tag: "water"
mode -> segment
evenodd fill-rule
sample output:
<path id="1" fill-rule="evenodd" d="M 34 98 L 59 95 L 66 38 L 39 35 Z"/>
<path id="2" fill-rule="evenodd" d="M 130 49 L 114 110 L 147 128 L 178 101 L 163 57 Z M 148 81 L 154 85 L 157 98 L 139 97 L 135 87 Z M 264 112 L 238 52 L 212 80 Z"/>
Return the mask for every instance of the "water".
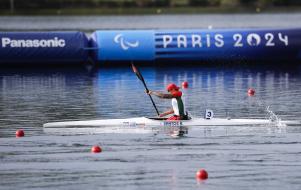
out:
<path id="1" fill-rule="evenodd" d="M 274 126 L 216 127 L 194 129 L 182 138 L 175 138 L 162 134 L 107 134 L 63 136 L 44 134 L 41 125 L 46 122 L 75 119 L 80 120 L 100 118 L 121 118 L 141 116 L 154 116 L 155 112 L 148 98 L 143 91 L 143 86 L 129 67 L 103 68 L 90 72 L 84 68 L 69 69 L 28 69 L 20 71 L 2 68 L 0 75 L 1 112 L 0 143 L 0 161 L 1 189 L 84 189 L 191 189 L 195 188 L 210 189 L 288 189 L 301 189 L 301 151 L 300 144 L 301 126 L 283 127 L 279 128 Z M 172 81 L 178 84 L 185 80 L 189 82 L 190 88 L 186 93 L 186 103 L 189 110 L 194 116 L 202 116 L 205 108 L 214 109 L 216 117 L 224 117 L 228 115 L 233 117 L 266 118 L 266 105 L 282 119 L 301 120 L 300 71 L 298 67 L 283 69 L 271 68 L 267 69 L 249 68 L 206 67 L 188 67 L 160 68 L 142 67 L 141 70 L 151 90 L 164 90 L 165 85 Z M 203 167 L 209 172 L 209 180 L 199 183 L 195 178 L 195 172 Z M 14 138 L 14 131 L 19 128 L 25 128 L 26 137 L 18 139 Z M 90 148 L 96 144 L 101 145 L 104 151 L 100 154 L 90 154 Z M 169 107 L 169 101 L 154 100 L 161 111 Z M 256 88 L 256 97 L 248 97 L 246 92 L 249 87 Z"/>
<path id="2" fill-rule="evenodd" d="M 259 28 L 257 27 L 266 28 L 295 28 L 301 26 L 301 13 L 285 13 L 281 14 L 212 14 L 190 15 L 157 15 L 151 16 L 149 15 L 145 16 L 141 15 L 133 16 L 25 16 L 3 17 L 0 18 L 0 31 L 18 31 L 45 30 L 47 31 L 52 30 L 56 31 L 67 30 L 78 30 L 90 32 L 99 29 L 194 29 L 211 27 L 212 28 Z"/>
<path id="3" fill-rule="evenodd" d="M 129 67 L 103 67 L 90 71 L 83 67 L 69 68 L 1 68 L 0 73 L 0 189 L 215 189 L 269 189 L 274 190 L 281 189 L 299 190 L 301 186 L 301 126 L 277 127 L 273 126 L 213 127 L 190 129 L 185 137 L 175 138 L 165 134 L 104 134 L 63 136 L 43 133 L 42 123 L 64 120 L 78 120 L 133 117 L 142 116 L 154 116 L 155 112 L 139 81 Z M 190 87 L 186 93 L 186 106 L 192 115 L 202 117 L 206 108 L 214 110 L 216 117 L 249 118 L 268 118 L 267 107 L 281 119 L 301 120 L 301 71 L 299 66 L 284 67 L 272 66 L 260 67 L 248 66 L 234 67 L 205 65 L 197 67 L 183 65 L 176 67 L 142 67 L 141 70 L 150 89 L 161 90 L 171 81 L 179 84 L 183 81 L 189 81 Z M 206 28 L 211 25 L 215 28 L 280 27 L 296 27 L 301 25 L 301 14 L 271 14 L 247 15 L 187 15 L 154 16 L 98 17 L 0 17 L 0 30 L 4 31 L 17 30 L 81 30 L 90 32 L 96 29 L 183 28 Z M 209 179 L 201 182 L 195 179 L 195 172 L 203 167 L 209 172 Z M 170 101 L 161 101 L 155 98 L 160 112 L 170 107 Z M 96 144 L 101 145 L 104 151 L 99 154 L 90 154 L 90 148 Z M 16 139 L 14 136 L 16 129 L 24 128 L 26 137 Z M 257 90 L 255 97 L 247 97 L 247 90 L 250 86 Z"/>

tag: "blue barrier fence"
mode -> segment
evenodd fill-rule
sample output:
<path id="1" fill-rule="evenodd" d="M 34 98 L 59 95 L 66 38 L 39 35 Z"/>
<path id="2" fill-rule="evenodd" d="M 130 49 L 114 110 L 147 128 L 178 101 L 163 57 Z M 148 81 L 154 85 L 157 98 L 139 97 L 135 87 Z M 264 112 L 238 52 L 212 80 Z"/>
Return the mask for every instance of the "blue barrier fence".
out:
<path id="1" fill-rule="evenodd" d="M 256 61 L 257 60 L 269 61 L 290 60 L 301 60 L 301 29 L 252 29 L 236 30 L 150 30 L 126 31 L 122 30 L 110 31 L 97 31 L 93 34 L 91 39 L 95 48 L 94 53 L 96 61 L 149 61 L 172 60 L 180 61 L 183 60 L 189 61 L 190 60 L 198 61 L 219 60 L 223 61 L 236 60 Z"/>
<path id="2" fill-rule="evenodd" d="M 301 61 L 301 29 L 230 29 L 226 30 L 125 30 L 97 31 L 92 34 L 89 40 L 83 32 L 0 32 L 0 64 L 18 63 L 22 64 L 27 63 L 49 64 L 54 63 L 68 63 L 72 64 L 81 63 L 86 63 L 90 57 L 96 62 L 117 61 L 205 61 L 210 61 L 214 60 L 225 61 Z"/>
<path id="3" fill-rule="evenodd" d="M 36 63 L 41 64 L 48 63 L 46 64 L 59 63 L 68 63 L 73 64 L 75 63 L 86 62 L 88 58 L 88 51 L 84 49 L 88 46 L 88 39 L 86 35 L 82 32 L 0 32 L 0 63 L 4 64 L 15 63 Z"/>

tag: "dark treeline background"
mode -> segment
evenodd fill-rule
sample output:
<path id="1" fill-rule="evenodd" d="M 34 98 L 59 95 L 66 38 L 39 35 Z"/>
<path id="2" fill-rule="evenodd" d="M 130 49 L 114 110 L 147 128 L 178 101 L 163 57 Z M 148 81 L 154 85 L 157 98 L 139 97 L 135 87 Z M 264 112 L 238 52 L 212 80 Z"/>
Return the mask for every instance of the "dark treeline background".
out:
<path id="1" fill-rule="evenodd" d="M 9 10 L 13 11 L 20 10 L 48 9 L 66 9 L 97 8 L 137 8 L 142 8 L 161 7 L 168 8 L 191 7 L 230 7 L 234 8 L 243 7 L 256 7 L 260 8 L 281 7 L 286 7 L 301 6 L 301 0 L 0 0 L 0 12 L 2 9 L 3 12 Z"/>

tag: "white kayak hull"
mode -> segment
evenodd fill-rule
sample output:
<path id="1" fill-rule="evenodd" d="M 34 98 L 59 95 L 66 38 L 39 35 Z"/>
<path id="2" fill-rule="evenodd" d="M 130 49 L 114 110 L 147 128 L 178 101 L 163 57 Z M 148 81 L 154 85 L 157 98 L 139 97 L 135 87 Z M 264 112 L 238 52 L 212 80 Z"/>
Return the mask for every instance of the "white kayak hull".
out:
<path id="1" fill-rule="evenodd" d="M 155 126 L 160 127 L 160 126 L 167 127 L 178 127 L 185 126 L 183 127 L 204 126 L 230 126 L 251 125 L 267 125 L 271 124 L 280 125 L 294 124 L 292 125 L 300 124 L 300 122 L 292 121 L 279 121 L 276 123 L 269 120 L 263 119 L 238 119 L 216 118 L 208 119 L 200 118 L 196 118 L 188 120 L 174 121 L 168 121 L 164 120 L 152 119 L 144 117 L 136 117 L 138 118 L 118 119 L 91 120 L 83 121 L 71 121 L 57 122 L 47 123 L 42 126 L 45 128 L 71 128 L 100 127 L 110 127 L 114 126 L 128 128 L 142 128 Z"/>
<path id="2" fill-rule="evenodd" d="M 83 121 L 71 121 L 57 122 L 47 123 L 43 125 L 45 134 L 46 133 L 65 135 L 92 134 L 120 133 L 125 134 L 140 134 L 151 133 L 156 134 L 161 133 L 168 134 L 172 136 L 180 136 L 184 134 L 188 133 L 188 130 L 198 129 L 198 128 L 214 126 L 256 126 L 260 125 L 267 126 L 285 126 L 288 124 L 300 125 L 300 122 L 292 121 L 285 121 L 271 122 L 270 120 L 260 119 L 233 119 L 211 118 L 213 119 L 195 118 L 190 120 L 174 121 L 168 121 L 164 120 L 152 119 L 144 117 L 137 117 L 139 118 L 119 119 L 91 120 Z"/>

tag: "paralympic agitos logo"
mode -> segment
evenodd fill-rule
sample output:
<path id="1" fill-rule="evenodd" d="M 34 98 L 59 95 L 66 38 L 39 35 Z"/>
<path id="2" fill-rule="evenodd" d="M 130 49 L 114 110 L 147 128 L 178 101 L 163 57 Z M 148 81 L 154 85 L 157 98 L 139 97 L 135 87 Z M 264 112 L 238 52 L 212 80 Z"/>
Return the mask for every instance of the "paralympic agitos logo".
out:
<path id="1" fill-rule="evenodd" d="M 120 44 L 121 48 L 124 50 L 128 50 L 130 48 L 135 48 L 139 46 L 139 41 L 131 42 L 130 42 L 124 38 L 123 34 L 117 34 L 114 38 L 114 42 L 118 44 Z"/>

